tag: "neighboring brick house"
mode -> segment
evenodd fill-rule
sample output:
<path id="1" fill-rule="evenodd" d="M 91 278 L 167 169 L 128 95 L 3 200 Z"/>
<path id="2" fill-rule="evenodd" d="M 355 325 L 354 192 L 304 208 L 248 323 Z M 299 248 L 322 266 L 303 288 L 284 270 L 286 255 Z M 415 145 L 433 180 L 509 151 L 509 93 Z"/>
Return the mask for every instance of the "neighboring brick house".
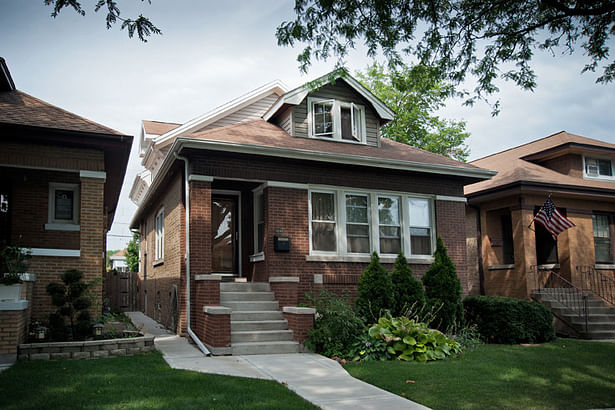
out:
<path id="1" fill-rule="evenodd" d="M 417 278 L 423 275 L 432 260 L 436 235 L 442 236 L 467 294 L 464 185 L 489 178 L 493 172 L 380 137 L 380 127 L 393 119 L 394 113 L 351 76 L 339 77 L 331 83 L 326 76 L 318 80 L 320 87 L 303 86 L 288 92 L 279 82 L 271 83 L 183 125 L 144 121 L 141 136 L 141 152 L 146 170 L 137 177 L 130 195 L 139 206 L 131 225 L 141 231 L 141 270 L 143 311 L 172 328 L 179 322 L 178 332 L 190 332 L 209 347 L 229 347 L 228 322 L 216 315 L 231 312 L 215 306 L 235 306 L 220 301 L 220 281 L 236 278 L 252 283 L 270 282 L 280 306 L 296 306 L 310 290 L 324 289 L 355 293 L 358 280 L 375 250 L 388 269 L 400 251 L 405 253 Z M 190 320 L 187 324 L 186 288 L 190 289 Z M 291 311 L 284 313 L 292 327 L 296 320 Z"/>
<path id="2" fill-rule="evenodd" d="M 537 285 L 534 271 L 554 271 L 580 289 L 592 290 L 586 272 L 603 275 L 601 281 L 613 282 L 615 271 L 615 167 L 615 144 L 579 136 L 562 131 L 551 136 L 473 161 L 472 165 L 498 171 L 498 175 L 490 180 L 466 186 L 465 193 L 468 200 L 467 216 L 468 244 L 469 254 L 476 255 L 477 264 L 469 267 L 470 287 L 485 294 L 528 298 Z M 539 223 L 529 225 L 549 195 L 559 211 L 577 226 L 560 233 L 556 242 Z"/>
<path id="3" fill-rule="evenodd" d="M 13 245 L 32 249 L 32 258 L 29 271 L 36 277 L 29 303 L 32 320 L 47 321 L 49 313 L 55 311 L 45 290 L 47 283 L 59 280 L 61 274 L 67 269 L 75 268 L 83 271 L 85 282 L 101 278 L 105 268 L 106 234 L 112 223 L 125 173 L 132 142 L 132 138 L 40 100 L 16 89 L 5 61 L 0 58 L 0 193 L 2 205 L 0 209 L 0 246 Z M 93 289 L 95 306 L 100 312 L 102 301 L 101 292 L 102 284 L 98 283 Z"/>

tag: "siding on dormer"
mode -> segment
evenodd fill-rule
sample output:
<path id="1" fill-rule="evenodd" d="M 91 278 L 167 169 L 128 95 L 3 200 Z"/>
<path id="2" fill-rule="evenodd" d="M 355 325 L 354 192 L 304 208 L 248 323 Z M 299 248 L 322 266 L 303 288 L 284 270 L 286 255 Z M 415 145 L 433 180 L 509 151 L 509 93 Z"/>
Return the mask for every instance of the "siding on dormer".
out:
<path id="1" fill-rule="evenodd" d="M 200 131 L 236 124 L 245 121 L 261 118 L 266 111 L 276 102 L 279 96 L 272 92 L 271 94 L 245 107 L 218 120 L 199 130 Z"/>

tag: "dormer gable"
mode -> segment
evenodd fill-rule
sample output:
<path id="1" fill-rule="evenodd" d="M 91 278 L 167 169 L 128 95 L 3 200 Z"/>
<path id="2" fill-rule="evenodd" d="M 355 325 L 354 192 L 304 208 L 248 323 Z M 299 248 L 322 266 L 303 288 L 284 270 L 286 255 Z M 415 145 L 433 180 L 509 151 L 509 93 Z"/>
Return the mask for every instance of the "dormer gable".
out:
<path id="1" fill-rule="evenodd" d="M 279 126 L 292 136 L 300 138 L 311 138 L 331 141 L 379 146 L 379 128 L 393 119 L 395 113 L 356 80 L 346 73 L 334 72 L 286 93 L 266 112 L 263 118 Z"/>

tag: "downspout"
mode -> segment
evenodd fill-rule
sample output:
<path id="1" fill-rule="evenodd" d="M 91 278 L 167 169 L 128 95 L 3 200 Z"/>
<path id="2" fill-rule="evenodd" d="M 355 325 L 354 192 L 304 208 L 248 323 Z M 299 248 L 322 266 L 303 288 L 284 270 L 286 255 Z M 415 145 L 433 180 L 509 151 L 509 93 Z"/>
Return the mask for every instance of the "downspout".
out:
<path id="1" fill-rule="evenodd" d="M 208 356 L 212 354 L 192 330 L 190 325 L 191 321 L 190 313 L 191 311 L 190 286 L 190 231 L 189 227 L 190 205 L 189 174 L 188 159 L 174 152 L 174 156 L 179 160 L 183 160 L 185 169 L 184 173 L 185 179 L 185 228 L 186 236 L 185 240 L 186 248 L 185 258 L 186 274 L 186 315 L 187 333 L 203 353 Z"/>

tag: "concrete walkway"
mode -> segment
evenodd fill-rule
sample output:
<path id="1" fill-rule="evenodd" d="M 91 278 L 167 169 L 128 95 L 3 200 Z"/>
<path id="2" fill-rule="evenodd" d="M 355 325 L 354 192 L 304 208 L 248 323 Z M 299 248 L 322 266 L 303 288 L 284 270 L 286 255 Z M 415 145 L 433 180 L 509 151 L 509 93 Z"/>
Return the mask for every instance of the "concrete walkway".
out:
<path id="1" fill-rule="evenodd" d="M 198 372 L 273 380 L 285 384 L 288 388 L 313 404 L 324 409 L 426 409 L 428 408 L 351 377 L 337 362 L 316 354 L 285 354 L 205 357 L 198 349 L 184 338 L 167 332 L 159 324 L 140 312 L 128 312 L 127 314 L 138 328 L 142 326 L 144 332 L 155 336 L 155 346 L 162 353 L 165 360 L 172 368 L 196 371 Z"/>

